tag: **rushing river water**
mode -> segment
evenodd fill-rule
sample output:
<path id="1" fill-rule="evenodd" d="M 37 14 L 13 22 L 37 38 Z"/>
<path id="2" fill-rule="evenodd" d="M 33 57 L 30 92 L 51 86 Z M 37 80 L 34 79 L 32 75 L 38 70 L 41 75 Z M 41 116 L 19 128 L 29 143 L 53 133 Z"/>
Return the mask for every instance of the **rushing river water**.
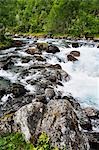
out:
<path id="1" fill-rule="evenodd" d="M 39 42 L 43 41 L 46 42 L 52 43 L 59 47 L 60 51 L 59 53 L 53 54 L 49 54 L 45 52 L 43 52 L 43 56 L 46 60 L 47 63 L 52 64 L 60 64 L 63 70 L 67 72 L 70 76 L 70 80 L 68 82 L 62 81 L 63 85 L 64 86 L 57 86 L 55 90 L 57 91 L 61 91 L 62 95 L 72 95 L 73 97 L 78 99 L 80 103 L 83 107 L 90 106 L 94 107 L 98 109 L 99 109 L 99 49 L 97 48 L 97 44 L 91 42 L 83 41 L 79 41 L 81 45 L 77 48 L 72 48 L 71 43 L 69 43 L 70 48 L 66 48 L 64 44 L 64 40 L 44 39 L 40 39 Z M 29 45 L 30 44 L 32 44 L 34 39 L 30 39 L 32 40 L 27 40 L 27 44 L 23 47 L 19 48 L 12 48 L 0 51 L 0 59 L 2 59 L 8 56 L 15 55 L 13 68 L 6 70 L 0 69 L 0 77 L 3 77 L 7 79 L 11 80 L 11 82 L 15 82 L 20 81 L 20 83 L 24 85 L 31 93 L 35 91 L 34 86 L 31 85 L 26 82 L 28 79 L 35 78 L 36 75 L 31 74 L 27 76 L 24 78 L 20 77 L 20 70 L 27 68 L 28 69 L 34 63 L 32 60 L 27 63 L 22 63 L 20 57 L 33 57 L 25 52 Z M 72 63 L 74 62 L 67 61 L 67 59 L 66 55 L 72 50 L 76 50 L 80 52 L 80 54 L 79 61 Z M 6 101 L 8 95 L 4 97 L 3 96 L 3 101 Z M 27 39 L 23 39 L 21 40 L 25 40 Z M 66 42 L 70 42 L 72 41 L 68 41 Z"/>

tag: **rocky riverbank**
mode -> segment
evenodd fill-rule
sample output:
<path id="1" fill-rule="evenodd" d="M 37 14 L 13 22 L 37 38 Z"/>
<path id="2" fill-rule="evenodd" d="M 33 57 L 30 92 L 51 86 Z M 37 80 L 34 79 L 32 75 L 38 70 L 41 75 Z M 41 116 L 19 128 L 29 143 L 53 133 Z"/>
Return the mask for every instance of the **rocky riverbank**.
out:
<path id="1" fill-rule="evenodd" d="M 82 47 L 86 48 L 86 46 L 92 48 L 96 47 L 98 51 L 98 42 L 79 41 L 63 40 L 48 39 L 26 38 L 18 38 L 18 36 L 15 40 L 17 44 L 17 48 L 16 46 L 12 48 L 0 51 L 0 134 L 16 132 L 20 132 L 25 134 L 25 138 L 35 144 L 37 138 L 42 132 L 46 132 L 49 137 L 51 142 L 53 146 L 58 146 L 58 148 L 62 148 L 66 145 L 66 150 L 98 150 L 99 146 L 99 110 L 91 105 L 85 107 L 81 107 L 79 99 L 74 98 L 71 93 L 67 93 L 68 89 L 65 88 L 72 80 L 73 77 L 67 66 L 67 72 L 64 68 L 64 64 L 74 65 L 76 70 L 76 64 L 80 62 L 84 51 L 79 51 Z M 97 78 L 97 73 L 93 75 Z M 54 60 L 54 63 L 51 62 Z"/>

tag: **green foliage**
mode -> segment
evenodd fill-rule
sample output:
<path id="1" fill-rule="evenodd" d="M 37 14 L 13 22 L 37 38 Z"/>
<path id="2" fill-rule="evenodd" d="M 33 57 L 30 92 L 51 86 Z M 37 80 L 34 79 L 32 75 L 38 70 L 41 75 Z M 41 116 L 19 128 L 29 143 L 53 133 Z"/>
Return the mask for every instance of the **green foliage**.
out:
<path id="1" fill-rule="evenodd" d="M 38 145 L 34 146 L 30 143 L 25 141 L 24 138 L 24 136 L 22 134 L 18 133 L 13 133 L 6 135 L 0 137 L 0 150 L 59 150 L 57 147 L 55 148 L 50 145 L 50 143 L 49 138 L 45 132 L 43 132 L 39 137 L 38 142 L 37 140 L 37 144 Z M 65 148 L 64 150 L 66 150 Z"/>
<path id="2" fill-rule="evenodd" d="M 34 33 L 43 32 L 53 32 L 54 34 L 61 33 L 66 34 L 70 34 L 76 36 L 85 35 L 86 33 L 93 34 L 99 34 L 99 0 L 27 0 L 0 0 L 0 21 L 6 28 L 7 29 L 11 28 L 10 29 L 15 32 L 27 32 L 31 33 L 36 32 Z"/>
<path id="3" fill-rule="evenodd" d="M 0 150 L 33 150 L 33 148 L 32 144 L 28 143 L 26 143 L 23 136 L 19 133 L 14 133 L 1 137 L 0 138 Z"/>

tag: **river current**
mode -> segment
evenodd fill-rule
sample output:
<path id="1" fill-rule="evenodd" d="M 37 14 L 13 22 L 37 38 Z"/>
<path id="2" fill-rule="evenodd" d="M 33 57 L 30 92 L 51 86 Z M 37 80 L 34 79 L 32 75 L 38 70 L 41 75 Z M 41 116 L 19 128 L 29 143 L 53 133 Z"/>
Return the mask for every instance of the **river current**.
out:
<path id="1" fill-rule="evenodd" d="M 59 86 L 59 85 L 54 89 L 57 91 L 61 91 L 61 92 L 63 96 L 67 95 L 71 95 L 79 101 L 82 107 L 85 107 L 90 106 L 99 109 L 99 50 L 97 47 L 97 43 L 93 43 L 92 41 L 77 41 L 80 43 L 80 47 L 74 49 L 71 45 L 71 41 L 52 39 L 39 39 L 38 42 L 46 42 L 54 44 L 59 47 L 60 51 L 60 52 L 55 54 L 51 54 L 44 52 L 43 53 L 43 58 L 45 58 L 47 63 L 52 64 L 60 64 L 63 70 L 67 72 L 70 76 L 70 80 L 68 82 L 62 81 L 63 86 Z M 31 93 L 35 91 L 34 86 L 33 86 L 25 81 L 31 78 L 35 78 L 35 75 L 30 75 L 25 78 L 22 79 L 20 76 L 20 69 L 16 73 L 15 69 L 17 69 L 17 67 L 23 68 L 27 68 L 27 69 L 35 62 L 31 61 L 27 62 L 29 63 L 22 63 L 20 57 L 26 57 L 30 56 L 33 57 L 25 52 L 29 45 L 30 44 L 32 44 L 35 39 L 20 39 L 22 40 L 26 40 L 27 44 L 24 46 L 18 49 L 16 48 L 12 48 L 0 51 L 0 59 L 2 59 L 8 56 L 14 55 L 17 56 L 21 56 L 19 57 L 15 57 L 15 61 L 14 66 L 12 69 L 4 70 L 0 67 L 0 77 L 3 77 L 10 80 L 13 83 L 18 81 L 26 87 Z M 80 56 L 78 61 L 76 62 L 72 62 L 68 61 L 66 56 L 73 50 L 76 50 L 80 52 Z M 66 48 L 65 45 L 66 42 L 68 42 L 70 48 Z M 4 95 L 6 96 L 1 100 L 6 101 L 8 95 Z"/>

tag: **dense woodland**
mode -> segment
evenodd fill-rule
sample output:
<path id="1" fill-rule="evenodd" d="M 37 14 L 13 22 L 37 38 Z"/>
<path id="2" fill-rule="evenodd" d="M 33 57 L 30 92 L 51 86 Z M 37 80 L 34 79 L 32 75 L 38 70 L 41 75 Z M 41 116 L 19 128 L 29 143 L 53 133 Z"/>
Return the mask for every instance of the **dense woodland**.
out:
<path id="1" fill-rule="evenodd" d="M 8 31 L 28 33 L 38 33 L 42 32 L 46 33 L 51 32 L 56 34 L 58 33 L 75 35 L 76 36 L 81 36 L 87 34 L 85 33 L 92 34 L 99 34 L 99 0 L 0 0 L 0 26 Z"/>

